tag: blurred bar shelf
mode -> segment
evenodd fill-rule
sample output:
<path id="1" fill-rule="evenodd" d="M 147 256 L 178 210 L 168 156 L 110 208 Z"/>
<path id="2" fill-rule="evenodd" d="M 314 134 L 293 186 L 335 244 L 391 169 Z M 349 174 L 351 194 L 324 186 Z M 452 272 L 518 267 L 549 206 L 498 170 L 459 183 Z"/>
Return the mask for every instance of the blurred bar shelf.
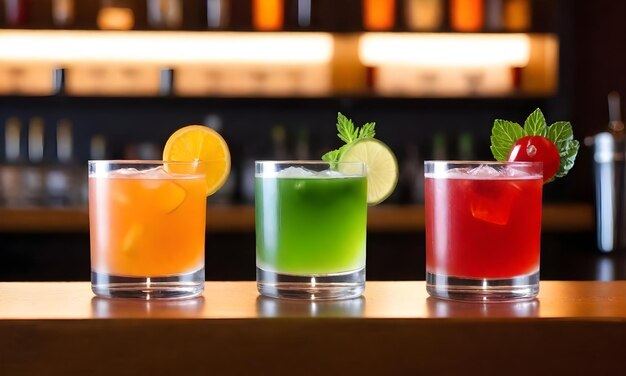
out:
<path id="1" fill-rule="evenodd" d="M 555 96 L 558 88 L 559 37 L 553 33 L 535 33 L 357 32 L 343 35 L 326 32 L 239 32 L 141 31 L 33 30 L 0 30 L 0 95 L 52 95 L 62 91 L 73 96 L 126 96 L 235 97 L 332 97 L 338 94 L 359 95 L 373 92 L 382 97 L 509 97 L 518 93 L 530 96 Z M 63 70 L 63 85 L 55 83 L 52 72 Z"/>
<path id="2" fill-rule="evenodd" d="M 89 221 L 87 208 L 0 208 L 0 232 L 41 233 L 57 233 L 88 232 Z M 420 205 L 393 205 L 389 204 L 368 208 L 368 230 L 376 232 L 397 233 L 419 231 L 424 231 L 424 208 Z M 543 219 L 542 223 L 544 231 L 565 232 L 594 231 L 595 223 L 593 205 L 584 203 L 563 203 L 561 204 L 546 204 L 543 208 Z M 207 210 L 207 232 L 254 232 L 254 208 L 249 205 L 208 205 Z"/>
<path id="3" fill-rule="evenodd" d="M 606 375 L 623 374 L 623 350 L 626 346 L 626 281 L 598 282 L 542 281 L 538 298 L 530 301 L 494 304 L 472 304 L 428 298 L 423 281 L 393 282 L 368 282 L 363 298 L 335 301 L 298 301 L 263 298 L 258 295 L 255 282 L 207 282 L 202 298 L 173 301 L 148 301 L 94 298 L 88 282 L 36 283 L 0 283 L 0 350 L 3 374 L 91 374 L 97 365 L 98 374 L 141 374 L 157 368 L 163 374 L 257 374 L 262 367 L 264 374 L 283 374 L 318 375 L 322 372 L 329 374 L 397 375 L 412 374 L 494 374 L 527 375 L 531 374 Z"/>

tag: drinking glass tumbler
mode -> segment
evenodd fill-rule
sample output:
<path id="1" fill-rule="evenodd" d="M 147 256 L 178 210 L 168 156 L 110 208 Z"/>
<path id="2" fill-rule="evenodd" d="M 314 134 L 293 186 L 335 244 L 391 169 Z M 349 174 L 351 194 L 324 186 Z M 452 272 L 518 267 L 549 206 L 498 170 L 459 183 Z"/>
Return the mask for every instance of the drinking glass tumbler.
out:
<path id="1" fill-rule="evenodd" d="M 367 191 L 366 168 L 363 162 L 331 163 L 319 161 L 257 161 L 255 165 L 255 202 L 257 285 L 261 295 L 273 297 L 311 299 L 342 299 L 360 296 L 365 286 Z"/>
<path id="2" fill-rule="evenodd" d="M 486 302 L 531 299 L 537 295 L 539 286 L 540 239 L 543 183 L 541 163 L 522 162 L 425 161 L 426 267 L 426 283 L 428 294 L 440 298 Z"/>
<path id="3" fill-rule="evenodd" d="M 89 202 L 91 257 L 91 280 L 93 292 L 98 296 L 109 297 L 152 299 L 171 299 L 193 297 L 201 294 L 204 286 L 204 263 L 206 208 L 206 185 L 201 162 L 125 161 L 89 161 Z"/>

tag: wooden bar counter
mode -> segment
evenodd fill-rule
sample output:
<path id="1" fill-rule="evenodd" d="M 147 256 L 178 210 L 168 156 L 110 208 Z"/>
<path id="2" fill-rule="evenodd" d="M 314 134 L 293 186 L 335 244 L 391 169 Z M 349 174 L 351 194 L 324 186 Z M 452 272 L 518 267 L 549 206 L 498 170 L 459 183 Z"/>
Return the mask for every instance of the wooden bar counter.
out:
<path id="1" fill-rule="evenodd" d="M 368 282 L 365 295 L 354 300 L 306 302 L 264 298 L 257 294 L 254 282 L 208 282 L 202 298 L 169 302 L 151 301 L 109 300 L 94 297 L 87 282 L 49 283 L 0 283 L 0 375 L 99 375 L 209 374 L 274 375 L 340 374 L 345 375 L 458 375 L 462 374 L 527 375 L 626 375 L 626 281 L 602 282 L 564 282 L 544 281 L 538 299 L 526 302 L 489 304 L 451 302 L 428 298 L 423 282 Z"/>

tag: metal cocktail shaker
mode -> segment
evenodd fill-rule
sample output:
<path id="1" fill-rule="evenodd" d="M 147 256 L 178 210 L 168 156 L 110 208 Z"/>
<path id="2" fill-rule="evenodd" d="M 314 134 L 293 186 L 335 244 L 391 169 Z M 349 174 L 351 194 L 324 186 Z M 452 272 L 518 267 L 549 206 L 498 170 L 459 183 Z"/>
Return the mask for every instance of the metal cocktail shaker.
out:
<path id="1" fill-rule="evenodd" d="M 608 96 L 610 117 L 608 131 L 599 133 L 593 137 L 592 142 L 594 149 L 594 171 L 596 206 L 597 243 L 598 249 L 603 252 L 611 252 L 626 247 L 626 228 L 625 191 L 626 187 L 625 176 L 625 152 L 624 125 L 621 119 L 619 94 L 612 92 Z"/>

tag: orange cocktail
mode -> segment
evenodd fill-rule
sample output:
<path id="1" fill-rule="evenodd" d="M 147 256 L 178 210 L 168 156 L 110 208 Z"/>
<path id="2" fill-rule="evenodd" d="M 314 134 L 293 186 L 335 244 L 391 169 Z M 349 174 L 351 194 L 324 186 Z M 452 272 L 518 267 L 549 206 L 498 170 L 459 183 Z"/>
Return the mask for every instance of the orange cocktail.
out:
<path id="1" fill-rule="evenodd" d="M 200 173 L 199 162 L 189 163 L 182 162 L 170 163 L 143 161 L 91 161 L 90 165 L 89 188 L 92 280 L 96 294 L 99 286 L 123 288 L 127 284 L 141 283 L 154 294 L 173 287 L 200 288 L 204 280 L 204 249 L 207 187 L 204 173 Z"/>

